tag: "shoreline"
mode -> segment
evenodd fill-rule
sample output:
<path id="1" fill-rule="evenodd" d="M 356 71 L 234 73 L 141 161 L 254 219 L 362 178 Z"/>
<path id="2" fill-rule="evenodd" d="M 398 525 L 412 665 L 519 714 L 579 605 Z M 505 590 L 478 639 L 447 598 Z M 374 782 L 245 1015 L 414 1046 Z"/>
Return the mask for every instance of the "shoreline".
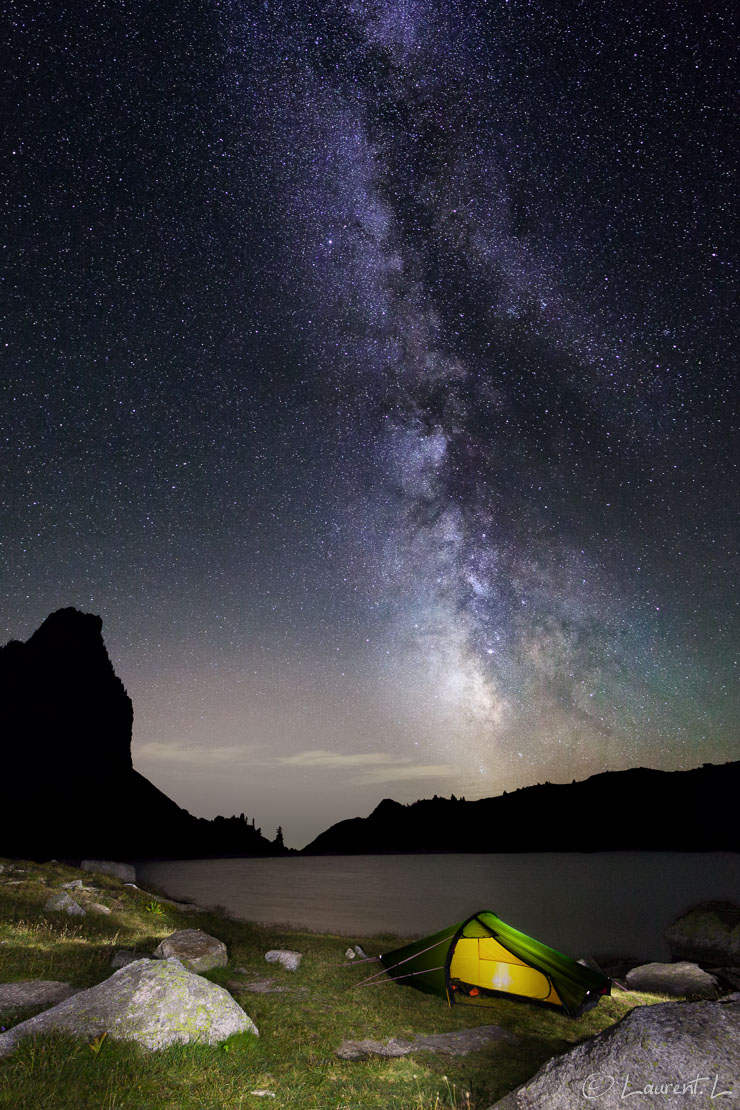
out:
<path id="1" fill-rule="evenodd" d="M 631 955 L 644 960 L 668 958 L 663 932 L 673 920 L 693 904 L 714 899 L 732 900 L 740 886 L 740 858 L 730 853 L 684 855 L 679 853 L 588 855 L 530 853 L 511 857 L 500 854 L 318 857 L 262 862 L 257 858 L 158 862 L 140 865 L 141 882 L 154 883 L 172 899 L 225 908 L 239 920 L 283 923 L 300 930 L 350 937 L 369 932 L 409 937 L 422 936 L 482 909 L 491 910 L 509 924 L 574 957 L 601 955 Z"/>

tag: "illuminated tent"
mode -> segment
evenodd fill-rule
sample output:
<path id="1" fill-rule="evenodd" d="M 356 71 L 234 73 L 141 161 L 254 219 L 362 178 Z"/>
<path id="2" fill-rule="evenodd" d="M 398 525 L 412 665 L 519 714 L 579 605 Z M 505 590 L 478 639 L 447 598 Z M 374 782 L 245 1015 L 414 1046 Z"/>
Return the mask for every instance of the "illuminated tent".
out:
<path id="1" fill-rule="evenodd" d="M 508 925 L 490 911 L 480 911 L 459 924 L 381 956 L 383 967 L 392 979 L 446 999 L 452 1005 L 457 997 L 485 995 L 510 998 L 543 1006 L 577 1017 L 596 1004 L 600 997 L 610 993 L 610 980 L 606 976 L 531 938 Z"/>

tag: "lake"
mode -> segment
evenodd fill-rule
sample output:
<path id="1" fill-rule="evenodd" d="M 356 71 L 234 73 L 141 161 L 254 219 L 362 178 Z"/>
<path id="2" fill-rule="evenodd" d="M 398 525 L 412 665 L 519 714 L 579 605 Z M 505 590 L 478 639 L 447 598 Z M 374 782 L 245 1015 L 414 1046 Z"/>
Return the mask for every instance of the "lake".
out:
<path id="1" fill-rule="evenodd" d="M 698 902 L 714 899 L 740 900 L 740 855 L 731 853 L 606 852 L 602 853 L 554 853 L 296 857 L 193 860 L 139 863 L 137 873 L 140 885 L 154 884 L 176 900 L 191 900 L 206 906 L 221 905 L 237 919 L 281 924 L 358 939 L 389 932 L 405 936 L 429 934 L 482 909 L 490 909 L 510 925 L 572 956 L 633 956 L 640 959 L 668 959 L 669 953 L 662 932 L 679 914 Z"/>

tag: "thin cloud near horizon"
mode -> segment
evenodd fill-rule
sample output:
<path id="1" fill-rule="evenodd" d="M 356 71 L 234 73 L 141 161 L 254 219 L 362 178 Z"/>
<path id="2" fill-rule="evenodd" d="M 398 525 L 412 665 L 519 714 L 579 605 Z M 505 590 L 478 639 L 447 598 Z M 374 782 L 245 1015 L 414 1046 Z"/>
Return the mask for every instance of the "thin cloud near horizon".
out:
<path id="1" fill-rule="evenodd" d="M 448 764 L 416 764 L 409 758 L 378 752 L 345 754 L 320 749 L 316 749 L 281 758 L 277 761 L 281 766 L 326 771 L 357 770 L 359 774 L 347 781 L 353 784 L 376 784 L 404 781 L 412 781 L 424 778 L 449 779 L 454 771 Z"/>
<path id="2" fill-rule="evenodd" d="M 206 749 L 154 741 L 136 746 L 135 755 L 144 762 L 171 765 L 175 763 L 185 767 L 202 767 L 206 765 L 215 769 L 243 765 L 325 772 L 356 772 L 345 781 L 353 785 L 373 785 L 421 779 L 450 779 L 454 770 L 449 764 L 416 764 L 409 758 L 378 751 L 347 754 L 323 749 L 311 749 L 285 756 L 270 756 L 258 745 L 219 745 Z"/>

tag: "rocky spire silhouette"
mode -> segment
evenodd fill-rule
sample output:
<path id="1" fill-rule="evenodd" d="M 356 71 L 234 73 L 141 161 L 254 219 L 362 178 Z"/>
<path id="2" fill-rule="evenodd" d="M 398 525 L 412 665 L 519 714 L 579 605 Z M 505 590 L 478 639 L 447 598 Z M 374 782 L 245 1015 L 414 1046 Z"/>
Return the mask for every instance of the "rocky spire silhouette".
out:
<path id="1" fill-rule="evenodd" d="M 88 784 L 103 785 L 132 770 L 131 745 L 133 706 L 123 684 L 115 673 L 103 640 L 101 617 L 67 608 L 52 613 L 26 643 L 12 641 L 0 649 L 0 701 L 5 735 L 3 759 L 7 776 L 13 779 L 12 790 L 37 796 L 71 790 L 76 794 Z"/>
<path id="2" fill-rule="evenodd" d="M 0 649 L 0 855 L 34 858 L 107 857 L 126 859 L 156 856 L 243 855 L 280 854 L 280 848 L 262 837 L 256 829 L 237 819 L 197 820 L 133 769 L 131 754 L 133 706 L 122 682 L 115 672 L 103 641 L 101 617 L 67 608 L 52 613 L 25 643 L 13 640 Z"/>

